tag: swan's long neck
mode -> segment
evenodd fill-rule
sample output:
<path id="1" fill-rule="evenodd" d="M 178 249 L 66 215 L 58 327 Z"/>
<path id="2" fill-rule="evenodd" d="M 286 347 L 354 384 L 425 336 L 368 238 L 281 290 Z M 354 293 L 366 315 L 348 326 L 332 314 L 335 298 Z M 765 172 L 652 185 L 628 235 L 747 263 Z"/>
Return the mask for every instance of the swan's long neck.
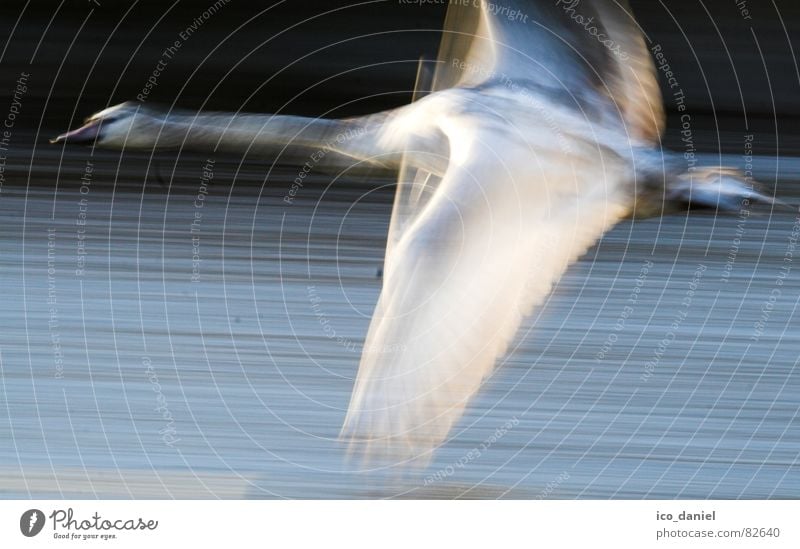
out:
<path id="1" fill-rule="evenodd" d="M 126 147 L 137 148 L 184 148 L 203 151 L 224 151 L 241 153 L 246 152 L 279 151 L 282 147 L 297 146 L 335 152 L 360 159 L 368 159 L 376 155 L 375 144 L 384 118 L 382 114 L 347 120 L 334 120 L 281 115 L 225 113 L 214 112 L 204 113 L 173 112 L 168 114 L 139 112 L 136 126 L 127 137 Z M 391 159 L 376 158 L 375 163 L 390 163 Z"/>

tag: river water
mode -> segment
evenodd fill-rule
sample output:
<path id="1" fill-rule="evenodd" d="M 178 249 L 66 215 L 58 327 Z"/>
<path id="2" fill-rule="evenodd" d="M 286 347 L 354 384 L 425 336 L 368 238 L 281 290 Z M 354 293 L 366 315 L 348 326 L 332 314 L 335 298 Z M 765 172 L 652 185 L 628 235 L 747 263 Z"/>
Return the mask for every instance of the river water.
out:
<path id="1" fill-rule="evenodd" d="M 716 216 L 701 212 L 620 224 L 566 273 L 546 303 L 525 324 L 509 354 L 426 469 L 349 458 L 336 436 L 343 420 L 369 319 L 380 288 L 379 276 L 392 199 L 391 176 L 345 174 L 337 180 L 314 172 L 289 204 L 285 198 L 299 168 L 243 165 L 192 156 L 173 162 L 79 150 L 40 154 L 35 173 L 24 165 L 24 156 L 9 159 L 9 175 L 0 197 L 0 277 L 3 293 L 0 323 L 0 496 L 47 498 L 362 498 L 366 497 L 567 498 L 786 498 L 800 494 L 800 334 L 797 330 L 800 274 L 792 249 L 798 232 L 796 213 L 754 206 L 747 216 Z M 785 199 L 782 183 L 799 177 L 800 162 L 781 160 L 778 185 Z M 767 181 L 775 181 L 775 159 L 756 158 L 756 172 Z M 203 166 L 212 167 L 213 179 L 203 180 Z"/>

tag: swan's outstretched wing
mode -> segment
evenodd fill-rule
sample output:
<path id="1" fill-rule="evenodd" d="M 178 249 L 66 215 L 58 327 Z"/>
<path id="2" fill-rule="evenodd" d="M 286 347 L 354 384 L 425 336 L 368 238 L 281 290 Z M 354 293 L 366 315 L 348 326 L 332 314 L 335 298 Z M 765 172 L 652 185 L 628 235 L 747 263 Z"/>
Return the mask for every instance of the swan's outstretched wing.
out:
<path id="1" fill-rule="evenodd" d="M 607 94 L 621 112 L 625 126 L 632 137 L 654 143 L 658 142 L 665 126 L 665 117 L 662 98 L 654 64 L 645 43 L 642 33 L 626 0 L 603 0 L 595 1 L 600 19 L 613 45 L 610 58 L 615 67 L 604 79 Z"/>
<path id="2" fill-rule="evenodd" d="M 441 182 L 449 160 L 449 153 L 446 136 L 433 124 L 417 122 L 427 117 L 431 109 L 415 109 L 412 102 L 412 108 L 398 110 L 394 121 L 407 127 L 416 128 L 417 132 L 401 130 L 397 133 L 413 136 L 402 139 L 405 150 L 400 162 L 395 197 L 386 248 L 386 255 L 391 254 L 392 250 L 416 215 L 420 213 Z M 414 102 L 427 96 L 434 91 L 439 91 L 434 85 L 434 76 L 436 72 L 436 62 L 422 58 L 419 63 L 413 98 Z M 429 168 L 437 162 L 445 168 L 432 172 Z M 418 128 L 426 128 L 421 135 Z M 428 157 L 426 161 L 420 162 L 420 158 Z M 411 119 L 404 122 L 404 116 Z"/>
<path id="3" fill-rule="evenodd" d="M 608 129 L 614 139 L 657 140 L 663 124 L 661 99 L 652 62 L 625 1 L 589 0 L 582 3 L 505 1 L 502 5 L 483 2 L 451 5 L 431 89 L 470 88 L 451 97 L 471 97 L 454 118 L 442 117 L 434 126 L 447 136 L 435 153 L 450 156 L 446 172 L 429 173 L 416 162 L 403 166 L 388 243 L 383 291 L 373 317 L 342 435 L 400 456 L 421 457 L 442 442 L 513 337 L 523 316 L 545 297 L 565 268 L 629 210 L 628 165 L 596 139 Z M 447 106 L 446 94 L 439 109 L 432 98 L 397 121 L 401 127 L 431 127 L 426 122 Z M 526 92 L 521 104 L 498 99 L 497 88 Z M 429 148 L 408 143 L 409 157 Z"/>
<path id="4" fill-rule="evenodd" d="M 495 3 L 484 1 L 451 4 L 446 18 L 434 82 L 435 91 L 455 86 L 476 87 L 491 81 L 501 83 L 511 88 L 532 88 L 538 92 L 549 90 L 552 95 L 587 112 L 592 112 L 598 101 L 618 110 L 632 137 L 652 141 L 658 140 L 664 125 L 662 101 L 654 66 L 627 0 L 540 1 L 508 0 Z"/>
<path id="5" fill-rule="evenodd" d="M 509 0 L 501 3 L 477 2 L 455 2 L 450 4 L 445 21 L 438 57 L 434 63 L 421 63 L 414 97 L 455 87 L 480 87 L 492 82 L 512 90 L 526 89 L 529 106 L 538 111 L 544 121 L 547 117 L 548 101 L 575 110 L 582 116 L 598 116 L 590 122 L 620 127 L 632 141 L 657 142 L 663 130 L 665 118 L 655 68 L 627 0 L 585 0 L 581 3 Z M 442 182 L 441 172 L 433 173 L 421 166 L 434 164 L 433 155 L 448 155 L 448 150 L 436 150 L 423 140 L 411 144 L 402 160 L 387 247 L 387 254 Z M 427 149 L 427 157 L 418 153 Z"/>
<path id="6" fill-rule="evenodd" d="M 508 0 L 501 3 L 475 2 L 450 3 L 445 21 L 438 57 L 431 72 L 428 63 L 421 63 L 414 97 L 454 87 L 479 87 L 493 81 L 512 90 L 527 88 L 529 98 L 542 97 L 579 111 L 582 116 L 598 115 L 598 104 L 601 116 L 592 122 L 623 126 L 630 139 L 656 143 L 663 130 L 665 120 L 661 95 L 653 63 L 627 0 L 586 0 L 582 3 Z M 387 247 L 388 253 L 442 182 L 442 176 L 419 166 L 435 162 L 431 154 L 446 155 L 449 151 L 435 150 L 426 142 L 416 141 L 402 159 Z M 544 99 L 537 107 L 541 114 L 550 109 Z M 418 154 L 421 149 L 428 150 L 428 157 Z"/>
<path id="7" fill-rule="evenodd" d="M 366 444 L 370 453 L 388 453 L 395 457 L 423 458 L 442 441 L 507 347 L 525 314 L 549 293 L 552 285 L 570 262 L 582 253 L 611 225 L 627 212 L 622 170 L 612 153 L 606 158 L 597 146 L 575 140 L 568 151 L 559 147 L 551 132 L 543 131 L 523 141 L 511 130 L 483 117 L 466 116 L 443 123 L 452 150 L 450 166 L 438 187 L 387 254 L 383 288 L 364 347 L 356 384 L 342 433 L 344 437 Z"/>

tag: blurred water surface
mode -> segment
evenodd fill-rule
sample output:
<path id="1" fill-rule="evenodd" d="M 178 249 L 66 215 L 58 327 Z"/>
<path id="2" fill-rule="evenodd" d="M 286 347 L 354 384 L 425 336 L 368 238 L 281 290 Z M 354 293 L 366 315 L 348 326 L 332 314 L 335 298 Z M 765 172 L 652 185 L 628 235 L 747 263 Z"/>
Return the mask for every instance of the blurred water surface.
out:
<path id="1" fill-rule="evenodd" d="M 285 200 L 298 167 L 242 166 L 214 159 L 213 181 L 201 179 L 206 158 L 186 156 L 177 164 L 135 156 L 116 163 L 116 155 L 79 149 L 39 154 L 36 180 L 27 179 L 24 157 L 9 159 L 9 179 L 0 196 L 0 276 L 4 292 L 0 314 L 0 495 L 4 497 L 239 498 L 467 497 L 784 498 L 800 494 L 800 383 L 797 309 L 800 298 L 800 272 L 794 256 L 799 227 L 796 213 L 757 207 L 747 216 L 718 217 L 702 212 L 620 224 L 566 273 L 547 303 L 525 322 L 512 350 L 426 470 L 348 460 L 337 434 L 346 409 L 369 319 L 381 286 L 379 277 L 394 185 L 390 174 L 312 176 L 290 204 Z M 784 198 L 800 202 L 784 184 L 800 174 L 799 161 L 781 158 L 778 186 Z M 776 159 L 756 158 L 755 169 L 766 181 L 775 181 Z"/>

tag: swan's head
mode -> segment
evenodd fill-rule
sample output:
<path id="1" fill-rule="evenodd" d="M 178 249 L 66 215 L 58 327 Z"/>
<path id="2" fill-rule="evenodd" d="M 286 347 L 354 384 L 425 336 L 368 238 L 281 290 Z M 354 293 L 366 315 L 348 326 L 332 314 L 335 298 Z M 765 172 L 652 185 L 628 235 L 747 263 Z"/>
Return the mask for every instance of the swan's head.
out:
<path id="1" fill-rule="evenodd" d="M 134 102 L 126 102 L 121 104 L 107 108 L 87 118 L 83 126 L 74 130 L 67 132 L 51 140 L 51 143 L 92 144 L 102 147 L 120 148 L 125 147 L 145 147 L 153 144 L 147 142 L 152 140 L 159 130 L 153 131 L 154 120 L 150 114 L 141 104 Z"/>

